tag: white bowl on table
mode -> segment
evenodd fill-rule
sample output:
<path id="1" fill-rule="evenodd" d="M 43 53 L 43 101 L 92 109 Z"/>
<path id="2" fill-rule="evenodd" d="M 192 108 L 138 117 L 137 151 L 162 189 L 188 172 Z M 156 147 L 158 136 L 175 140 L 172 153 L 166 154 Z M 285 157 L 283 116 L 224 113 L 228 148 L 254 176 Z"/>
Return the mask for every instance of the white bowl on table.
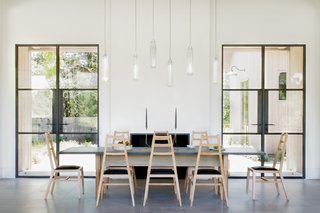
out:
<path id="1" fill-rule="evenodd" d="M 193 145 L 190 144 L 186 146 L 188 147 L 186 148 L 193 149 L 195 148 L 195 145 Z"/>

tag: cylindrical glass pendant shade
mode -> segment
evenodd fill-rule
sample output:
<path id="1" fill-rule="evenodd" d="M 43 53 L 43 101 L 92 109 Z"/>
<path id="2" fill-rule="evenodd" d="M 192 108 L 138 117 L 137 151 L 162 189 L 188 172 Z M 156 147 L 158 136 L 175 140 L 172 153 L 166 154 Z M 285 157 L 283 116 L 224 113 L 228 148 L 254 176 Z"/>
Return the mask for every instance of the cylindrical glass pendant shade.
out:
<path id="1" fill-rule="evenodd" d="M 106 82 L 107 80 L 108 82 L 109 76 L 109 60 L 108 55 L 105 54 L 103 57 L 102 64 L 102 69 L 103 71 L 102 76 L 102 80 Z"/>
<path id="2" fill-rule="evenodd" d="M 188 75 L 192 75 L 193 73 L 193 49 L 191 45 L 189 45 L 189 47 L 187 49 L 187 61 L 186 68 L 186 72 Z"/>
<path id="3" fill-rule="evenodd" d="M 151 68 L 156 68 L 156 57 L 157 51 L 156 42 L 153 38 L 150 43 L 150 56 Z"/>
<path id="4" fill-rule="evenodd" d="M 214 83 L 218 83 L 218 59 L 216 58 L 214 58 L 213 65 L 212 81 Z"/>
<path id="5" fill-rule="evenodd" d="M 173 76 L 172 65 L 172 61 L 170 57 L 168 63 L 167 67 L 168 83 L 168 87 L 172 87 L 173 85 Z"/>
<path id="6" fill-rule="evenodd" d="M 139 76 L 139 70 L 138 59 L 138 55 L 135 53 L 133 57 L 133 78 L 134 80 L 138 80 Z"/>

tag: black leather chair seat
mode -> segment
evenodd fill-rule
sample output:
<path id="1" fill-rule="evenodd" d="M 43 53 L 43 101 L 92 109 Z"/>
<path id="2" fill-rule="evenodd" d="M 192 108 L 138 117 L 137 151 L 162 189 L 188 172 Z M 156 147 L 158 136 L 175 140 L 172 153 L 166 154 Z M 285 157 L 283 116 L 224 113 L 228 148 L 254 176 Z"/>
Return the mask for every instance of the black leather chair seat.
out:
<path id="1" fill-rule="evenodd" d="M 78 169 L 80 168 L 80 166 L 74 165 L 73 165 L 63 165 L 59 166 L 55 169 L 64 170 L 70 170 L 75 169 L 73 170 Z"/>

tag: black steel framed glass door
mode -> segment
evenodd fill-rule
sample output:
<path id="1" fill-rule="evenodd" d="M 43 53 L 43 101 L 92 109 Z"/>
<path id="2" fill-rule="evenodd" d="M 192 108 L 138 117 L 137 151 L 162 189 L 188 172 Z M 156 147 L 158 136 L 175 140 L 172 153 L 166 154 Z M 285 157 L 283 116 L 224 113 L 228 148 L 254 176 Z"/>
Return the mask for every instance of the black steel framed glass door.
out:
<path id="1" fill-rule="evenodd" d="M 265 153 L 264 155 L 255 156 L 235 155 L 230 157 L 230 171 L 232 176 L 244 176 L 248 166 L 261 165 L 268 165 L 272 163 L 273 158 L 273 154 L 277 145 L 280 134 L 285 131 L 289 133 L 287 149 L 285 156 L 284 171 L 285 176 L 304 177 L 304 114 L 305 93 L 304 89 L 305 61 L 305 45 L 223 45 L 222 106 L 223 115 L 222 122 L 222 130 L 224 146 L 252 147 Z"/>
<path id="2" fill-rule="evenodd" d="M 44 132 L 51 132 L 53 136 L 58 159 L 63 164 L 74 164 L 83 165 L 87 175 L 94 174 L 94 157 L 85 155 L 79 156 L 59 155 L 59 151 L 72 146 L 98 146 L 98 45 L 17 45 L 16 50 L 17 90 L 16 88 L 17 100 L 16 105 L 17 141 L 16 139 L 17 149 L 17 176 L 38 176 L 49 175 L 50 167 L 44 136 Z"/>

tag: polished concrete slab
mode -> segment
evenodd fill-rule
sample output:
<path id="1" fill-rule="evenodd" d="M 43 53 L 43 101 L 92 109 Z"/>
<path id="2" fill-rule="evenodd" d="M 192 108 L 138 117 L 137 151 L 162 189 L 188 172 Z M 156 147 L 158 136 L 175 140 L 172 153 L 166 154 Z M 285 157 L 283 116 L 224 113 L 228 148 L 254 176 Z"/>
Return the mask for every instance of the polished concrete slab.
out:
<path id="1" fill-rule="evenodd" d="M 285 180 L 286 185 L 290 200 L 286 201 L 284 194 L 277 195 L 276 190 L 273 184 L 258 184 L 256 192 L 257 201 L 252 201 L 251 194 L 245 194 L 245 179 L 229 179 L 229 209 L 210 188 L 202 187 L 197 188 L 193 207 L 189 207 L 189 200 L 187 194 L 182 190 L 181 195 L 182 197 L 183 207 L 179 207 L 172 188 L 168 187 L 154 187 L 150 188 L 149 196 L 146 207 L 142 206 L 144 191 L 144 180 L 139 180 L 139 184 L 135 193 L 136 207 L 132 207 L 129 191 L 128 187 L 113 187 L 100 203 L 99 207 L 95 207 L 94 179 L 85 179 L 85 194 L 78 200 L 78 185 L 75 183 L 58 183 L 55 191 L 53 195 L 49 195 L 47 200 L 43 200 L 48 180 L 49 179 L 0 179 L 0 213 L 39 213 L 46 212 L 69 213 L 78 212 L 82 213 L 109 212 L 121 213 L 132 212 L 169 212 L 197 212 L 195 213 L 209 212 L 260 213 L 298 213 L 307 212 L 314 213 L 319 212 L 320 204 L 320 180 L 312 180 L 290 179 Z M 183 182 L 179 185 L 183 187 Z"/>

